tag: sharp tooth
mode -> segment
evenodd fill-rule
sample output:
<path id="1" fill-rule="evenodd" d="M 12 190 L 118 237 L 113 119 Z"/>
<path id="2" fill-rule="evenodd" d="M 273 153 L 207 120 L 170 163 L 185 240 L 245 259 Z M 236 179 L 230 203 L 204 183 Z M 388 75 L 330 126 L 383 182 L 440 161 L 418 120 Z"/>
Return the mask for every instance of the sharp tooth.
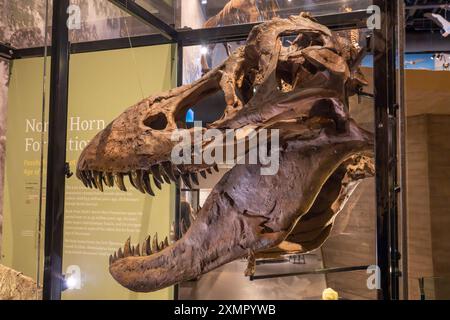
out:
<path id="1" fill-rule="evenodd" d="M 121 173 L 117 173 L 114 175 L 115 181 L 117 185 L 121 191 L 127 191 L 127 190 L 124 183 L 123 178 L 123 174 Z"/>
<path id="2" fill-rule="evenodd" d="M 101 172 L 95 171 L 94 170 L 94 175 L 96 184 L 98 188 L 102 193 L 103 191 L 102 174 Z"/>
<path id="3" fill-rule="evenodd" d="M 167 235 L 164 240 L 164 246 L 167 247 L 169 246 L 169 241 Z"/>
<path id="4" fill-rule="evenodd" d="M 131 237 L 129 237 L 126 241 L 124 247 L 124 256 L 127 257 L 132 255 L 132 251 L 130 241 L 131 243 Z"/>
<path id="5" fill-rule="evenodd" d="M 92 185 L 90 179 L 87 175 L 85 171 L 83 169 L 80 174 L 83 182 L 86 187 L 92 188 Z"/>
<path id="6" fill-rule="evenodd" d="M 171 184 L 171 181 L 167 174 L 166 174 L 164 170 L 160 170 L 162 171 L 160 172 L 162 177 L 163 177 L 164 181 L 168 184 Z"/>
<path id="7" fill-rule="evenodd" d="M 133 183 L 137 190 L 138 190 L 142 193 L 145 193 L 144 189 L 141 182 L 142 180 L 141 176 L 142 174 L 142 170 L 136 170 L 138 171 L 133 171 L 131 172 L 131 176 Z"/>
<path id="8" fill-rule="evenodd" d="M 155 165 L 150 167 L 151 171 L 154 178 L 154 179 L 158 180 L 160 184 L 163 184 L 164 182 L 162 177 L 161 177 L 159 165 Z"/>
<path id="9" fill-rule="evenodd" d="M 150 240 L 150 236 L 148 236 L 144 242 L 142 244 L 142 251 L 141 255 L 143 256 L 146 256 L 151 254 L 151 247 Z"/>
<path id="10" fill-rule="evenodd" d="M 208 174 L 212 174 L 211 168 L 207 168 L 206 170 Z"/>
<path id="11" fill-rule="evenodd" d="M 183 172 L 183 165 L 179 165 L 175 167 L 175 174 L 181 175 Z"/>
<path id="12" fill-rule="evenodd" d="M 151 185 L 148 174 L 146 173 L 144 173 L 143 178 L 143 185 L 144 189 L 149 195 L 154 196 L 156 196 L 155 195 L 151 187 Z"/>
<path id="13" fill-rule="evenodd" d="M 109 257 L 109 264 L 110 266 L 113 262 L 113 257 L 111 254 Z"/>
<path id="14" fill-rule="evenodd" d="M 146 242 L 145 240 L 142 244 L 142 249 L 141 254 L 142 256 L 146 256 L 147 255 L 146 252 Z"/>
<path id="15" fill-rule="evenodd" d="M 114 252 L 113 259 L 113 261 L 116 261 L 118 259 L 117 254 L 118 253 Z"/>
<path id="16" fill-rule="evenodd" d="M 149 235 L 145 241 L 146 250 L 145 251 L 146 255 L 150 255 L 152 254 L 151 245 L 151 238 Z"/>
<path id="17" fill-rule="evenodd" d="M 152 251 L 155 253 L 160 251 L 158 243 L 157 233 L 156 232 L 152 242 Z"/>
<path id="18" fill-rule="evenodd" d="M 193 172 L 190 175 L 191 178 L 194 183 L 194 184 L 198 186 L 199 184 L 197 173 Z"/>
<path id="19" fill-rule="evenodd" d="M 99 188 L 96 181 L 94 173 L 94 171 L 90 171 L 91 179 L 91 181 L 96 189 L 100 189 Z"/>
<path id="20" fill-rule="evenodd" d="M 82 173 L 84 177 L 85 178 L 87 183 L 90 189 L 91 188 L 92 190 L 93 186 L 92 181 L 90 177 L 90 175 L 88 175 L 88 171 L 83 171 Z"/>
<path id="21" fill-rule="evenodd" d="M 106 186 L 108 186 L 108 184 L 106 180 L 106 173 L 101 172 L 102 183 Z"/>
<path id="22" fill-rule="evenodd" d="M 167 175 L 173 182 L 178 183 L 178 181 L 176 177 L 175 176 L 172 165 L 171 166 L 170 162 L 165 162 L 161 164 L 163 165 L 162 166 L 164 171 Z"/>
<path id="23" fill-rule="evenodd" d="M 153 175 L 153 180 L 156 187 L 161 190 L 162 189 L 160 181 Z"/>
<path id="24" fill-rule="evenodd" d="M 134 182 L 132 178 L 132 176 L 131 172 L 129 173 L 128 174 L 129 180 L 132 186 L 137 189 L 137 187 Z"/>
<path id="25" fill-rule="evenodd" d="M 184 184 L 190 189 L 192 189 L 192 186 L 189 179 L 189 175 L 188 174 L 184 174 L 182 175 L 181 176 L 181 177 L 183 181 Z"/>
<path id="26" fill-rule="evenodd" d="M 205 171 L 203 169 L 201 172 L 200 170 L 200 174 L 205 180 L 207 177 L 207 175 Z"/>
<path id="27" fill-rule="evenodd" d="M 87 170 L 86 173 L 94 188 L 98 189 L 94 176 L 93 171 L 89 170 Z"/>
<path id="28" fill-rule="evenodd" d="M 164 247 L 164 242 L 160 242 L 159 246 L 160 250 L 162 250 L 166 247 Z"/>
<path id="29" fill-rule="evenodd" d="M 85 187 L 88 188 L 88 185 L 87 180 L 84 175 L 82 171 L 80 172 L 79 173 L 78 171 L 77 176 L 82 182 Z"/>
<path id="30" fill-rule="evenodd" d="M 112 173 L 105 173 L 105 181 L 108 187 L 113 187 L 114 185 L 114 178 Z"/>
<path id="31" fill-rule="evenodd" d="M 140 244 L 138 243 L 135 248 L 134 255 L 135 256 L 140 256 Z"/>
<path id="32" fill-rule="evenodd" d="M 124 256 L 122 252 L 122 250 L 123 249 L 119 248 L 117 253 L 118 259 L 124 258 Z"/>
<path id="33" fill-rule="evenodd" d="M 215 164 L 214 163 L 213 168 L 216 172 L 219 172 L 219 169 L 217 164 Z"/>

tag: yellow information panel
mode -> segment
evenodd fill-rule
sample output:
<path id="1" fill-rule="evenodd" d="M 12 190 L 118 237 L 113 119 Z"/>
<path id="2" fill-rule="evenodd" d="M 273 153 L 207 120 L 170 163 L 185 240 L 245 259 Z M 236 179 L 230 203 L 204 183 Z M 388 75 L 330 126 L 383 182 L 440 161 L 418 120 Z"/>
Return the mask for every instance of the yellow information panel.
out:
<path id="1" fill-rule="evenodd" d="M 113 280 L 108 271 L 108 257 L 130 237 L 133 243 L 141 242 L 150 234 L 158 233 L 161 240 L 169 234 L 171 217 L 174 211 L 174 189 L 167 185 L 153 197 L 146 196 L 130 187 L 127 193 L 114 188 L 106 188 L 104 193 L 87 188 L 73 175 L 66 183 L 66 197 L 64 235 L 64 272 L 71 277 L 71 289 L 63 293 L 64 299 L 170 299 L 172 295 L 171 288 L 148 294 L 138 294 L 128 291 Z M 159 46 L 71 55 L 70 63 L 69 111 L 67 145 L 67 159 L 73 172 L 80 152 L 92 137 L 125 109 L 151 94 L 170 89 L 173 84 L 173 54 L 172 45 Z M 44 147 L 46 156 L 47 122 L 42 123 L 41 118 L 42 59 L 27 59 L 14 62 L 11 79 L 8 118 L 4 236 L 4 248 L 1 262 L 32 277 L 37 278 L 37 246 L 40 148 Z M 41 147 L 41 133 L 44 129 L 44 145 Z"/>

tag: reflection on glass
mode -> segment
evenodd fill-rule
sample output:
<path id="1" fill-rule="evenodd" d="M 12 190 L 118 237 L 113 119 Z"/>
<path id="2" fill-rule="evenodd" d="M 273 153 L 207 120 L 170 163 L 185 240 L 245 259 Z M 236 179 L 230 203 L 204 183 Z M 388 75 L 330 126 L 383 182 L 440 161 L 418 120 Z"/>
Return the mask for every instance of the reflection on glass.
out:
<path id="1" fill-rule="evenodd" d="M 369 0 L 269 0 L 258 0 L 254 1 L 240 0 L 187 0 L 181 2 L 181 27 L 186 27 L 199 28 L 199 22 L 205 28 L 248 23 L 269 20 L 275 17 L 287 17 L 291 15 L 296 15 L 302 12 L 309 12 L 315 15 L 321 15 L 330 14 L 352 10 L 366 10 L 373 2 Z"/>
<path id="2" fill-rule="evenodd" d="M 142 22 L 123 11 L 109 1 L 105 0 L 87 1 L 89 0 L 72 0 L 67 10 L 68 16 L 69 38 L 72 43 L 129 37 L 159 33 L 156 29 Z M 36 0 L 32 1 L 26 0 L 12 1 L 0 0 L 0 42 L 9 44 L 15 48 L 21 48 L 40 47 L 44 45 L 45 31 L 45 10 L 46 0 Z M 50 10 L 49 23 L 47 30 L 47 34 L 51 42 L 51 23 L 52 1 L 49 1 Z M 147 5 L 145 8 L 154 13 L 155 9 L 149 9 Z"/>
<path id="3" fill-rule="evenodd" d="M 173 25 L 175 21 L 175 10 L 173 6 L 175 1 L 176 0 L 136 0 L 135 2 L 142 7 L 148 11 L 164 22 L 169 25 Z"/>

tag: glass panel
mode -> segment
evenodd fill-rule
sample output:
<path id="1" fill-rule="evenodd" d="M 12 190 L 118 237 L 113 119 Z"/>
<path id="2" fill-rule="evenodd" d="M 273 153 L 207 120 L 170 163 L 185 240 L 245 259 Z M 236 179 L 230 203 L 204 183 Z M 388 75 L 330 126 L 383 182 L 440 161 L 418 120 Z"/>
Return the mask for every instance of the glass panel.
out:
<path id="1" fill-rule="evenodd" d="M 0 299 L 41 299 L 41 291 L 43 268 L 44 229 L 45 207 L 45 193 L 47 160 L 49 84 L 50 58 L 21 59 L 13 62 L 0 59 L 0 209 Z M 31 3 L 6 1 L 1 3 L 1 13 L 12 20 L 5 20 L 10 23 L 9 28 L 2 29 L 3 35 L 16 45 L 38 45 L 37 37 L 49 22 L 45 23 L 45 7 L 40 6 L 36 7 Z M 28 14 L 39 7 L 42 13 L 39 17 Z M 38 29 L 27 28 L 37 21 Z"/>
<path id="2" fill-rule="evenodd" d="M 89 1 L 85 0 L 71 1 L 70 13 L 72 19 L 70 37 L 71 42 L 85 42 L 89 41 L 113 39 L 117 38 L 138 36 L 159 33 L 156 29 L 126 13 L 110 2 L 106 0 Z M 79 23 L 77 21 L 79 14 Z"/>
<path id="3" fill-rule="evenodd" d="M 176 6 L 176 0 L 137 0 L 136 3 L 169 25 L 175 26 L 176 17 L 174 3 Z"/>
<path id="4" fill-rule="evenodd" d="M 18 48 L 38 47 L 43 46 L 45 35 L 45 16 L 46 0 L 22 0 L 12 1 L 2 0 L 0 3 L 0 41 L 9 44 L 13 47 Z M 51 30 L 51 8 L 49 11 L 49 26 L 48 33 L 50 36 Z"/>
<path id="5" fill-rule="evenodd" d="M 450 81 L 449 63 L 450 61 L 448 37 L 445 37 L 445 30 L 439 20 L 450 20 L 449 6 L 445 4 L 441 6 L 433 3 L 419 4 L 413 1 L 406 1 L 407 45 L 405 80 L 406 119 L 405 128 L 406 148 L 404 154 L 406 164 L 405 171 L 407 186 L 406 204 L 407 216 L 407 236 L 409 299 L 420 299 L 423 292 L 418 280 L 425 277 L 425 299 L 449 299 L 448 290 L 450 271 L 450 235 L 448 231 L 450 227 L 450 148 L 450 92 L 448 88 Z"/>
<path id="6" fill-rule="evenodd" d="M 180 4 L 179 10 L 181 10 L 179 27 L 203 28 L 229 25 L 242 24 L 268 20 L 274 17 L 286 17 L 304 12 L 309 12 L 314 15 L 320 15 L 333 14 L 350 10 L 366 10 L 368 6 L 372 4 L 372 0 L 264 0 L 251 1 L 207 0 L 183 0 Z"/>
<path id="7" fill-rule="evenodd" d="M 71 42 L 75 43 L 146 35 L 158 33 L 158 30 L 129 15 L 107 0 L 98 0 L 94 1 L 82 0 L 73 0 L 68 10 L 69 16 L 68 24 L 70 31 L 69 36 Z M 46 0 L 28 0 L 8 1 L 2 0 L 0 3 L 0 42 L 5 43 L 17 48 L 43 47 L 45 35 L 44 29 L 45 13 L 45 8 Z M 50 10 L 49 20 L 50 20 L 47 31 L 47 35 L 51 44 L 51 23 L 52 1 L 49 0 Z"/>
<path id="8" fill-rule="evenodd" d="M 137 294 L 127 289 L 114 280 L 109 271 L 109 256 L 120 250 L 124 252 L 125 242 L 129 238 L 133 247 L 139 244 L 140 254 L 146 239 L 150 234 L 152 242 L 156 233 L 159 238 L 158 244 L 170 235 L 170 220 L 174 213 L 174 197 L 175 191 L 172 185 L 164 184 L 160 191 L 152 181 L 151 187 L 154 191 L 155 197 L 143 194 L 132 186 L 128 175 L 124 175 L 127 192 L 120 191 L 116 180 L 113 188 L 107 187 L 105 175 L 103 183 L 104 193 L 96 188 L 88 188 L 74 176 L 67 180 L 66 187 L 63 270 L 69 288 L 63 294 L 63 299 L 172 299 L 172 291 L 171 287 L 148 294 Z M 105 138 L 102 143 L 106 143 L 109 137 L 123 136 L 121 129 L 111 130 L 110 122 L 131 106 L 154 93 L 162 92 L 171 88 L 174 82 L 171 76 L 173 56 L 172 45 L 155 46 L 79 54 L 72 54 L 70 60 L 69 117 L 68 121 L 67 160 L 74 172 L 82 151 L 94 138 L 98 132 L 102 131 Z M 106 163 L 98 163 L 99 172 L 112 173 Z M 93 148 L 100 159 L 108 152 L 103 147 Z M 126 142 L 127 148 L 133 148 L 132 140 L 136 141 L 143 136 L 136 135 L 130 140 Z M 123 167 L 113 169 L 118 174 Z M 130 122 L 126 126 L 132 126 L 136 122 Z"/>
<path id="9" fill-rule="evenodd" d="M 330 287 L 337 291 L 341 299 L 377 299 L 376 282 L 372 284 L 370 276 L 376 274 L 376 223 L 375 200 L 375 179 L 371 177 L 361 181 L 346 204 L 341 209 L 335 220 L 331 233 L 324 245 L 315 250 L 276 256 L 256 257 L 256 276 L 278 275 L 304 272 L 308 274 L 279 278 L 250 281 L 244 274 L 248 263 L 245 257 L 224 265 L 191 281 L 185 282 L 179 285 L 179 299 L 321 299 L 323 290 Z M 244 45 L 245 41 L 238 43 L 232 43 L 185 47 L 183 53 L 183 84 L 190 84 L 200 78 L 205 69 L 210 70 L 219 65 L 227 58 L 229 53 Z M 355 96 L 350 99 L 350 116 L 365 130 L 374 132 L 373 96 L 373 57 L 369 56 L 363 61 L 362 72 L 369 83 L 362 96 Z M 210 124 L 222 117 L 226 104 L 223 94 L 219 93 L 206 97 L 192 106 L 188 118 L 203 122 L 203 126 Z M 214 188 L 233 166 L 221 165 L 218 173 L 214 172 L 205 179 L 199 177 L 200 183 L 197 190 L 181 192 L 181 207 L 186 207 L 185 202 L 189 202 L 194 214 L 197 200 L 201 208 Z M 368 30 L 340 31 L 340 35 L 353 40 L 353 45 L 365 46 L 364 37 L 372 33 Z M 324 274 L 326 269 L 360 267 L 359 271 Z M 324 7 L 317 6 L 316 12 L 327 13 L 336 12 L 331 9 L 323 12 Z M 282 41 L 287 47 L 293 39 L 286 38 Z M 198 26 L 198 19 L 189 19 Z M 189 6 L 199 3 L 186 1 Z M 206 7 L 216 2 L 209 0 Z M 322 274 L 313 274 L 321 269 Z M 179 214 L 184 217 L 190 215 L 183 213 Z M 253 187 L 258 193 L 258 185 Z"/>

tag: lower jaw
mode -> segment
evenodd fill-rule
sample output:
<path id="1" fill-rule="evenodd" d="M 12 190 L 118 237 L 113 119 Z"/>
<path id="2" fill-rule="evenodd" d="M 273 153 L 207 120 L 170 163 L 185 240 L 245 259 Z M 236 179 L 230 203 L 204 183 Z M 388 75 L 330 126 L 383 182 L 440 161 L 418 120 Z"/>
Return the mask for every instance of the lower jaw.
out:
<path id="1" fill-rule="evenodd" d="M 199 276 L 226 263 L 247 255 L 249 249 L 256 251 L 274 247 L 286 239 L 291 227 L 297 222 L 300 217 L 310 209 L 325 182 L 344 161 L 353 155 L 360 153 L 371 152 L 373 147 L 368 136 L 356 134 L 337 138 L 333 145 L 324 145 L 314 153 L 292 152 L 280 158 L 280 172 L 274 176 L 259 176 L 260 167 L 256 165 L 251 166 L 237 166 L 227 173 L 213 190 L 198 214 L 197 218 L 183 237 L 174 244 L 155 254 L 143 257 L 128 257 L 114 262 L 110 267 L 110 273 L 118 282 L 132 291 L 143 292 L 155 291 Z M 258 192 L 254 193 L 253 186 L 258 186 Z"/>

